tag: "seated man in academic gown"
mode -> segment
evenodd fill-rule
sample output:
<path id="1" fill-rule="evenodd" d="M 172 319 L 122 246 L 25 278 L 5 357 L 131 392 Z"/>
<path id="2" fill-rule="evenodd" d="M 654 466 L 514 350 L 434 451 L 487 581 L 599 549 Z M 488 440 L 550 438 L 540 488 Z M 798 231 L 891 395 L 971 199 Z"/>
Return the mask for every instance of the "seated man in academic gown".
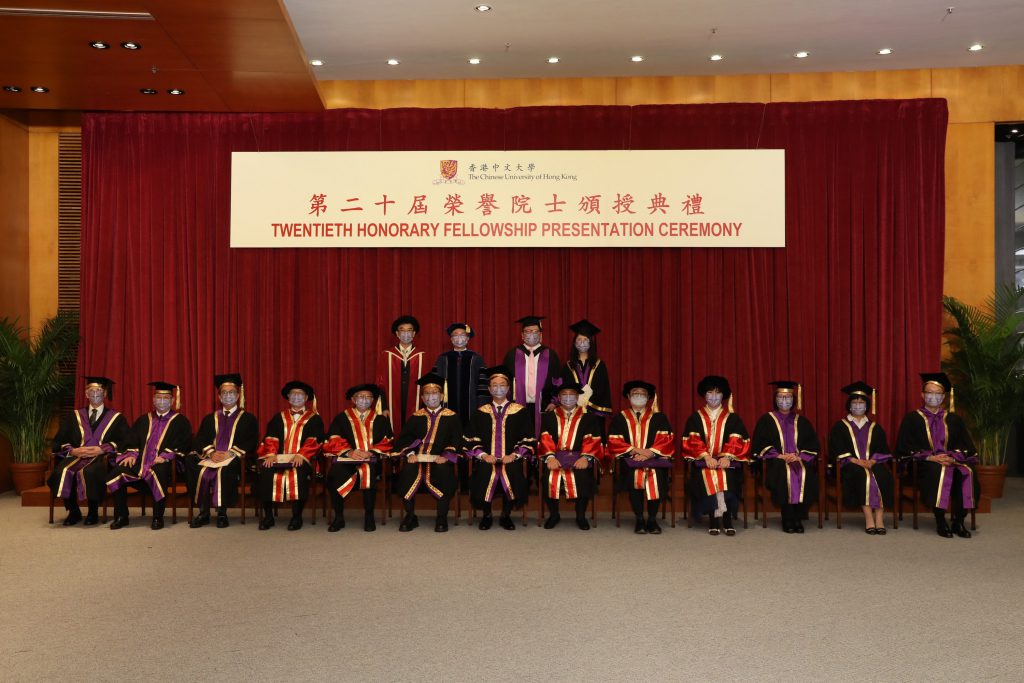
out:
<path id="1" fill-rule="evenodd" d="M 674 448 L 674 436 L 667 416 L 657 409 L 656 386 L 640 379 L 624 383 L 622 394 L 629 402 L 629 407 L 614 416 L 609 427 L 608 453 L 620 461 L 618 488 L 629 492 L 630 503 L 636 519 L 634 531 L 638 534 L 659 534 L 663 531 L 657 521 L 661 500 L 668 492 L 668 473 L 673 464 Z M 644 519 L 644 500 L 648 519 Z"/>
<path id="2" fill-rule="evenodd" d="M 314 459 L 320 451 L 324 435 L 324 423 L 316 409 L 315 392 L 311 386 L 301 381 L 290 381 L 282 388 L 281 394 L 289 402 L 289 408 L 275 415 L 268 423 L 265 436 L 257 451 L 259 460 L 257 488 L 263 512 L 259 527 L 260 531 L 274 527 L 274 503 L 291 503 L 291 518 L 287 527 L 289 531 L 301 529 L 303 525 L 302 514 L 309 492 Z"/>
<path id="3" fill-rule="evenodd" d="M 502 365 L 508 369 L 512 384 L 511 400 L 525 407 L 530 415 L 531 421 L 531 436 L 535 439 L 539 437 L 542 412 L 551 405 L 545 403 L 544 398 L 552 396 L 553 380 L 560 377 L 563 371 L 561 362 L 556 352 L 550 347 L 543 345 L 542 317 L 531 315 L 516 320 L 522 327 L 521 333 L 522 343 L 508 351 Z"/>
<path id="4" fill-rule="evenodd" d="M 723 532 L 730 537 L 736 533 L 733 523 L 743 492 L 743 465 L 749 462 L 750 440 L 743 422 L 732 410 L 732 394 L 728 379 L 712 375 L 703 378 L 698 384 L 697 391 L 706 404 L 689 417 L 684 428 L 682 447 L 684 457 L 693 464 L 695 471 L 689 480 L 689 495 L 693 502 L 693 516 L 698 519 L 703 515 L 708 515 L 708 530 L 711 535 L 718 535 Z"/>
<path id="5" fill-rule="evenodd" d="M 147 489 L 153 497 L 153 515 L 151 527 L 155 531 L 164 527 L 163 516 L 166 504 L 166 492 L 171 484 L 174 461 L 188 453 L 191 447 L 192 431 L 188 419 L 180 413 L 180 387 L 160 380 L 148 383 L 153 389 L 153 410 L 137 420 L 133 425 L 126 440 L 126 449 L 116 460 L 117 465 L 108 476 L 107 487 L 114 497 L 114 519 L 110 526 L 111 530 L 129 526 L 127 486 L 142 490 Z"/>
<path id="6" fill-rule="evenodd" d="M 972 533 L 963 524 L 968 510 L 976 507 L 980 489 L 972 467 L 978 462 L 974 444 L 962 419 L 954 413 L 953 387 L 947 375 L 940 373 L 921 373 L 923 407 L 906 415 L 901 422 L 896 445 L 897 455 L 904 460 L 912 458 L 918 462 L 918 483 L 922 504 L 933 509 L 939 536 L 970 538 Z M 950 407 L 948 411 L 942 408 L 948 393 L 950 397 Z M 946 510 L 950 512 L 951 526 L 945 519 Z"/>
<path id="7" fill-rule="evenodd" d="M 402 495 L 405 513 L 398 531 L 407 532 L 418 527 L 418 519 L 415 513 L 415 497 L 418 492 L 426 491 L 436 499 L 435 533 L 448 531 L 447 517 L 451 498 L 456 492 L 457 484 L 456 464 L 459 459 L 463 436 L 462 423 L 457 414 L 443 405 L 444 377 L 429 372 L 418 380 L 423 407 L 412 414 L 395 443 L 395 453 L 402 458 L 402 467 L 398 479 L 398 491 Z"/>
<path id="8" fill-rule="evenodd" d="M 86 376 L 85 393 L 88 405 L 75 411 L 63 419 L 53 442 L 53 451 L 58 458 L 48 483 L 54 496 L 62 498 L 68 514 L 62 525 L 73 526 L 83 519 L 78 500 L 87 499 L 88 512 L 84 520 L 85 527 L 98 524 L 98 507 L 106 491 L 108 457 L 124 447 L 129 425 L 123 415 L 105 405 L 105 400 L 112 397 L 113 382 L 106 377 Z"/>
<path id="9" fill-rule="evenodd" d="M 559 498 L 563 491 L 567 500 L 575 500 L 576 525 L 582 530 L 591 529 L 586 514 L 587 506 L 595 494 L 598 461 L 603 455 L 601 421 L 577 404 L 583 390 L 580 384 L 567 377 L 562 382 L 557 391 L 558 408 L 542 415 L 542 431 L 537 452 L 546 468 L 546 475 L 541 479 L 542 492 L 548 508 L 548 517 L 544 525 L 545 530 L 554 528 L 560 521 Z"/>
<path id="10" fill-rule="evenodd" d="M 528 489 L 523 463 L 531 458 L 536 444 L 533 434 L 532 414 L 521 405 L 508 400 L 511 371 L 504 366 L 488 369 L 488 389 L 493 401 L 478 409 L 474 414 L 466 431 L 466 456 L 473 459 L 470 491 L 472 505 L 483 512 L 479 527 L 483 531 L 492 527 L 492 501 L 496 492 L 502 497 L 502 509 L 498 525 L 507 530 L 515 530 L 515 525 L 511 518 L 511 511 L 526 504 Z"/>
<path id="11" fill-rule="evenodd" d="M 346 399 L 352 402 L 351 406 L 336 416 L 329 427 L 323 451 L 329 462 L 327 482 L 334 511 L 334 518 L 328 528 L 328 532 L 336 532 L 345 527 L 344 510 L 344 501 L 353 490 L 361 489 L 364 515 L 364 531 L 371 532 L 376 529 L 374 514 L 376 498 L 376 483 L 381 475 L 381 459 L 391 451 L 392 443 L 391 423 L 386 416 L 376 412 L 375 407 L 381 393 L 380 387 L 373 384 L 361 384 L 347 389 Z"/>
<path id="12" fill-rule="evenodd" d="M 817 460 L 819 449 L 819 441 L 813 426 L 808 419 L 796 413 L 802 406 L 800 383 L 788 380 L 771 382 L 774 387 L 774 400 L 776 409 L 762 416 L 756 424 L 752 442 L 752 450 L 765 466 L 764 480 L 774 504 L 780 507 L 783 530 L 787 533 L 805 533 L 802 521 L 806 516 L 809 504 L 818 500 Z"/>
<path id="13" fill-rule="evenodd" d="M 194 452 L 185 459 L 189 494 L 198 506 L 200 512 L 190 523 L 190 528 L 198 528 L 211 522 L 210 508 L 215 508 L 217 516 L 216 526 L 221 529 L 229 526 L 226 509 L 237 504 L 242 471 L 247 459 L 255 455 L 259 439 L 259 427 L 257 417 L 245 411 L 242 378 L 238 373 L 215 375 L 214 383 L 222 407 L 203 418 L 194 441 Z"/>

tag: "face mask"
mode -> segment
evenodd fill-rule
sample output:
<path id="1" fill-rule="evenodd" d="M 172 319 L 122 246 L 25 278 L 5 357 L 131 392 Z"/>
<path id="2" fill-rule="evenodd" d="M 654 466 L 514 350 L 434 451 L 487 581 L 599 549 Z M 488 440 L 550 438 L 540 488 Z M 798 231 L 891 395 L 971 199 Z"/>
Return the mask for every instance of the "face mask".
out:
<path id="1" fill-rule="evenodd" d="M 222 403 L 222 405 L 229 408 L 233 406 L 238 402 L 239 396 L 237 392 L 231 391 L 233 392 L 225 392 L 220 395 L 220 399 Z"/>
<path id="2" fill-rule="evenodd" d="M 491 396 L 496 399 L 504 399 L 508 393 L 509 387 L 507 386 L 490 386 L 489 391 Z"/>
<path id="3" fill-rule="evenodd" d="M 468 344 L 468 336 L 462 335 L 456 335 L 451 338 L 454 347 L 461 348 L 465 348 Z"/>
<path id="4" fill-rule="evenodd" d="M 639 409 L 643 408 L 647 405 L 648 401 L 648 397 L 641 395 L 629 395 L 629 401 L 631 405 L 634 409 Z"/>
<path id="5" fill-rule="evenodd" d="M 299 408 L 305 405 L 306 401 L 305 395 L 301 393 L 296 393 L 288 395 L 288 401 L 291 406 L 295 408 Z"/>
<path id="6" fill-rule="evenodd" d="M 428 394 L 423 394 L 422 398 L 424 405 L 430 409 L 435 409 L 441 405 L 442 396 L 438 393 L 430 393 Z"/>
<path id="7" fill-rule="evenodd" d="M 937 408 L 941 406 L 944 400 L 945 395 L 942 393 L 924 392 L 924 399 L 925 403 L 928 407 Z"/>
<path id="8" fill-rule="evenodd" d="M 867 406 L 866 402 L 862 401 L 853 401 L 850 405 L 850 413 L 855 417 L 860 417 L 864 416 L 867 412 Z"/>
<path id="9" fill-rule="evenodd" d="M 158 413 L 165 413 L 169 411 L 171 406 L 172 400 L 168 397 L 162 397 L 158 398 L 154 398 L 153 404 L 155 409 Z"/>
<path id="10" fill-rule="evenodd" d="M 706 403 L 709 408 L 716 409 L 721 406 L 723 399 L 723 393 L 716 391 L 710 391 L 705 394 Z"/>
<path id="11" fill-rule="evenodd" d="M 354 404 L 359 411 L 364 412 L 368 410 L 371 406 L 373 402 L 373 397 L 356 397 L 354 400 Z"/>
<path id="12" fill-rule="evenodd" d="M 559 395 L 559 402 L 563 407 L 568 409 L 576 406 L 578 402 L 578 396 L 574 394 Z"/>
<path id="13" fill-rule="evenodd" d="M 412 343 L 415 336 L 415 331 L 398 331 L 398 337 L 400 341 L 403 345 L 408 345 Z"/>
<path id="14" fill-rule="evenodd" d="M 575 347 L 578 352 L 582 353 L 589 352 L 591 345 L 589 340 L 581 340 L 576 342 L 575 343 Z"/>
<path id="15" fill-rule="evenodd" d="M 780 395 L 776 397 L 776 405 L 779 410 L 786 411 L 792 409 L 794 403 L 794 399 L 792 395 Z"/>
<path id="16" fill-rule="evenodd" d="M 524 344 L 528 346 L 536 346 L 540 341 L 540 333 L 533 332 L 531 333 L 525 333 L 523 336 Z"/>
<path id="17" fill-rule="evenodd" d="M 91 405 L 98 406 L 103 403 L 104 398 L 104 394 L 100 391 L 101 392 L 88 392 L 86 396 Z"/>

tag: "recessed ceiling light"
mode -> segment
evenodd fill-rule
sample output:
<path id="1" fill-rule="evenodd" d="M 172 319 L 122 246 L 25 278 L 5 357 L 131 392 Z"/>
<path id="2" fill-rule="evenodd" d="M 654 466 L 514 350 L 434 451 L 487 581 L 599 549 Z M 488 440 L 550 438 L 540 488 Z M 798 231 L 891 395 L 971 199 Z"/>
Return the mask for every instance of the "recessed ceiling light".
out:
<path id="1" fill-rule="evenodd" d="M 972 45 L 968 48 L 968 51 L 975 52 L 982 51 L 984 48 L 983 44 L 977 43 Z"/>
<path id="2" fill-rule="evenodd" d="M 4 85 L 3 88 L 4 91 L 13 93 L 17 93 L 21 91 L 21 87 L 9 85 Z"/>
<path id="3" fill-rule="evenodd" d="M 1013 134 L 1017 134 L 1019 132 L 1018 129 L 1011 129 L 1010 133 L 1011 132 Z"/>
<path id="4" fill-rule="evenodd" d="M 809 52 L 804 51 L 800 51 L 792 55 L 795 57 L 793 58 L 801 59 L 806 58 L 809 56 Z"/>
<path id="5" fill-rule="evenodd" d="M 140 88 L 140 93 L 147 95 L 154 95 L 158 94 L 158 90 L 151 88 L 142 88 L 141 90 Z"/>
<path id="6" fill-rule="evenodd" d="M 473 57 L 475 58 L 470 58 L 468 59 L 468 63 L 472 65 L 477 65 L 481 63 L 481 58 L 477 58 Z"/>
<path id="7" fill-rule="evenodd" d="M 108 43 L 101 41 L 97 40 L 89 43 L 90 47 L 102 50 L 109 49 L 110 45 Z"/>
<path id="8" fill-rule="evenodd" d="M 639 55 L 636 55 L 631 57 L 631 61 L 634 62 L 642 62 L 644 61 L 644 57 Z"/>
<path id="9" fill-rule="evenodd" d="M 557 63 L 560 61 L 558 57 L 549 57 L 547 60 L 548 63 L 553 64 Z"/>
<path id="10" fill-rule="evenodd" d="M 483 4 L 475 6 L 476 11 L 481 12 L 487 12 L 491 10 L 493 8 L 489 5 Z"/>
<path id="11" fill-rule="evenodd" d="M 141 49 L 142 45 L 132 41 L 126 41 L 121 43 L 121 47 L 125 49 L 132 50 L 137 50 Z"/>
<path id="12" fill-rule="evenodd" d="M 712 61 L 720 61 L 724 58 L 723 55 L 719 54 L 714 54 L 709 56 L 709 60 Z"/>
<path id="13" fill-rule="evenodd" d="M 309 61 L 310 66 L 319 67 L 324 65 L 323 61 L 319 59 L 313 59 Z"/>
<path id="14" fill-rule="evenodd" d="M 889 55 L 892 53 L 892 49 L 888 48 L 883 48 L 879 50 L 878 49 L 878 54 L 881 55 Z"/>
<path id="15" fill-rule="evenodd" d="M 392 58 L 387 60 L 387 64 L 391 66 L 396 66 L 400 64 L 399 60 L 397 59 Z"/>
<path id="16" fill-rule="evenodd" d="M 173 95 L 184 95 L 185 91 L 181 89 L 177 88 L 167 89 L 168 94 Z"/>
<path id="17" fill-rule="evenodd" d="M 40 94 L 49 92 L 49 88 L 42 86 L 32 86 L 30 89 L 31 91 L 36 93 L 40 93 Z"/>

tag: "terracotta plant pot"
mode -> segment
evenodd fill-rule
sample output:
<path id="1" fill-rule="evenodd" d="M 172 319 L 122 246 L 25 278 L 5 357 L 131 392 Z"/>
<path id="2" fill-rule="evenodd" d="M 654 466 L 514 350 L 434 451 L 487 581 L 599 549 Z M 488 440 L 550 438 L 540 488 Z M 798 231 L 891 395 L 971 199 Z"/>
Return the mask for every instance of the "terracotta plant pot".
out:
<path id="1" fill-rule="evenodd" d="M 42 486 L 43 485 L 48 464 L 45 461 L 36 463 L 11 463 L 11 470 L 13 483 L 16 493 L 20 495 L 24 491 Z"/>
<path id="2" fill-rule="evenodd" d="M 975 470 L 980 486 L 982 495 L 992 498 L 1000 498 L 1003 496 L 1004 486 L 1008 467 L 1006 463 L 994 466 L 988 465 L 979 465 L 975 466 Z"/>

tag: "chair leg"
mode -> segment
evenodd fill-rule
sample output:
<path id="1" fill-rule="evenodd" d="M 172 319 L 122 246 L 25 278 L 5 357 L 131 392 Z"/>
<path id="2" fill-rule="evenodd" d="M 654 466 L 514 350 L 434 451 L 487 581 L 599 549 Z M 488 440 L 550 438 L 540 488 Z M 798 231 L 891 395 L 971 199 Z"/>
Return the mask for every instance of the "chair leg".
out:
<path id="1" fill-rule="evenodd" d="M 54 524 L 54 497 L 51 493 L 49 504 L 49 524 Z"/>
<path id="2" fill-rule="evenodd" d="M 970 512 L 971 522 L 971 530 L 974 531 L 976 530 L 976 509 L 972 508 Z"/>
<path id="3" fill-rule="evenodd" d="M 172 463 L 172 498 L 171 502 L 172 508 L 172 525 L 177 523 L 178 494 L 177 477 L 177 472 L 176 463 Z"/>
<path id="4" fill-rule="evenodd" d="M 244 459 L 242 459 L 241 464 L 240 499 L 241 506 L 240 515 L 240 522 L 243 526 L 246 522 L 246 473 L 245 475 L 246 469 Z"/>

